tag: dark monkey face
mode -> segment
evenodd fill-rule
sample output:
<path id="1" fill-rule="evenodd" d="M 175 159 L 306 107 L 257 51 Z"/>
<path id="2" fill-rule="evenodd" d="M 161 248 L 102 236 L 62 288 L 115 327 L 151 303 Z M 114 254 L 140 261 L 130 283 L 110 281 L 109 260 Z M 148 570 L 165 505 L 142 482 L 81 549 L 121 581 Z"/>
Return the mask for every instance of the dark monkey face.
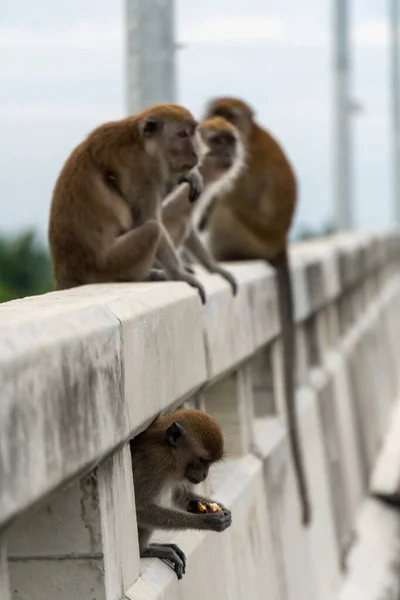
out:
<path id="1" fill-rule="evenodd" d="M 202 141 L 206 149 L 205 155 L 202 161 L 202 167 L 205 179 L 210 182 L 216 181 L 231 169 L 239 157 L 239 136 L 234 126 L 221 117 L 215 117 L 201 123 L 199 129 Z"/>
<path id="2" fill-rule="evenodd" d="M 143 129 L 146 147 L 148 152 L 161 158 L 169 172 L 176 175 L 183 175 L 187 173 L 197 165 L 199 158 L 197 134 L 197 122 L 188 118 L 180 120 L 165 120 L 155 117 L 149 117 L 146 122 Z"/>
<path id="3" fill-rule="evenodd" d="M 211 465 L 211 461 L 207 459 L 200 457 L 194 457 L 191 461 L 187 463 L 186 470 L 186 478 L 190 483 L 195 484 L 199 483 L 203 481 L 207 478 L 210 465 Z"/>
<path id="4" fill-rule="evenodd" d="M 215 98 L 210 102 L 206 110 L 205 118 L 221 117 L 236 127 L 240 132 L 244 140 L 250 133 L 253 122 L 253 111 L 251 107 L 239 99 L 227 97 Z"/>
<path id="5" fill-rule="evenodd" d="M 178 479 L 182 480 L 186 480 L 193 484 L 197 484 L 205 480 L 208 476 L 209 468 L 213 461 L 207 455 L 205 449 L 198 445 L 198 441 L 191 440 L 190 436 L 180 424 L 175 422 L 168 427 L 165 433 L 166 440 L 174 456 L 176 463 Z"/>

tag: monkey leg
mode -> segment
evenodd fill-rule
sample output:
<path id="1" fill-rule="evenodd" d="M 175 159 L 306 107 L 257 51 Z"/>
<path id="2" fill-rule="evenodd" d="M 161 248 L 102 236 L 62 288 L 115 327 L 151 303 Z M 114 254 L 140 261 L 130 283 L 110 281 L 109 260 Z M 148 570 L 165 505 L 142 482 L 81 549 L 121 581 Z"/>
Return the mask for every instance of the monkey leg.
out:
<path id="1" fill-rule="evenodd" d="M 144 550 L 142 550 L 140 556 L 143 558 L 158 558 L 171 564 L 177 576 L 178 580 L 182 579 L 182 577 L 186 570 L 186 558 L 183 552 L 174 544 L 151 544 Z"/>
<path id="2" fill-rule="evenodd" d="M 156 256 L 168 275 L 169 279 L 175 281 L 184 281 L 193 287 L 197 287 L 202 303 L 204 304 L 206 300 L 206 296 L 204 288 L 200 282 L 192 275 L 186 272 L 174 248 L 167 232 L 163 226 L 162 229 L 162 234 L 158 246 Z"/>
<path id="3" fill-rule="evenodd" d="M 237 293 L 238 287 L 236 280 L 233 275 L 219 265 L 214 259 L 208 250 L 203 244 L 199 236 L 193 227 L 185 241 L 184 245 L 206 269 L 212 273 L 218 274 L 226 280 L 231 287 L 234 297 Z"/>
<path id="4" fill-rule="evenodd" d="M 158 222 L 154 220 L 149 220 L 141 226 L 130 231 L 118 237 L 111 246 L 101 258 L 99 262 L 98 267 L 102 274 L 113 279 L 126 278 L 139 281 L 145 279 L 149 272 L 154 261 L 161 234 L 161 228 Z"/>
<path id="5" fill-rule="evenodd" d="M 165 273 L 162 269 L 156 268 L 152 268 L 149 273 L 148 278 L 147 276 L 146 281 L 167 281 L 168 279 Z"/>
<path id="6" fill-rule="evenodd" d="M 190 256 L 186 251 L 181 249 L 179 254 L 183 265 L 184 265 L 185 270 L 189 273 L 194 275 L 195 273 L 194 269 L 190 266 L 193 264 Z"/>

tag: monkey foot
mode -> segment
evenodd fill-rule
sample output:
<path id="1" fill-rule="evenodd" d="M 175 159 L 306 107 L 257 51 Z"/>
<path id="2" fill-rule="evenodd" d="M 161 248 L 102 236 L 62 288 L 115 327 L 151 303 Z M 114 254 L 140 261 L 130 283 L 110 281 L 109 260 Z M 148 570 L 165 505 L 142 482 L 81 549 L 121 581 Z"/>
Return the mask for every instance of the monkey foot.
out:
<path id="1" fill-rule="evenodd" d="M 141 552 L 141 558 L 158 558 L 166 562 L 171 565 L 177 576 L 178 580 L 182 579 L 183 575 L 186 571 L 186 557 L 182 550 L 177 545 L 172 543 L 161 544 L 157 544 L 149 544 L 148 548 Z"/>
<path id="2" fill-rule="evenodd" d="M 233 296 L 236 296 L 238 291 L 238 285 L 236 280 L 233 275 L 226 270 L 222 268 L 218 267 L 219 268 L 214 271 L 218 274 L 228 282 L 231 287 Z"/>

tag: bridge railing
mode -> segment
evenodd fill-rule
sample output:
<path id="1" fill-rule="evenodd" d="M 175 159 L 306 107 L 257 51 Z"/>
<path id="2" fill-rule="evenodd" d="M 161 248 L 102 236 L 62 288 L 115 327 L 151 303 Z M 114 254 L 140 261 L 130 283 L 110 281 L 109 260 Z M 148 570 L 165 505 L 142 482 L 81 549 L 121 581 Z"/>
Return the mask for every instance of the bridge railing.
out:
<path id="1" fill-rule="evenodd" d="M 241 286 L 237 298 L 219 277 L 202 274 L 208 300 L 203 308 L 196 293 L 184 283 L 93 285 L 0 305 L 0 577 L 0 599 L 156 599 L 196 598 L 329 600 L 335 598 L 342 581 L 342 567 L 360 504 L 398 393 L 400 310 L 400 235 L 396 230 L 379 233 L 353 233 L 291 247 L 291 258 L 295 295 L 298 348 L 297 393 L 308 477 L 315 516 L 309 530 L 302 528 L 284 421 L 281 345 L 274 272 L 260 261 L 231 266 Z M 139 561 L 129 438 L 144 429 L 158 413 L 184 404 L 202 408 L 219 419 L 226 437 L 228 461 L 216 468 L 206 490 L 232 508 L 234 525 L 223 534 L 183 532 L 173 536 L 189 557 L 187 574 L 180 584 L 172 571 L 158 560 Z"/>

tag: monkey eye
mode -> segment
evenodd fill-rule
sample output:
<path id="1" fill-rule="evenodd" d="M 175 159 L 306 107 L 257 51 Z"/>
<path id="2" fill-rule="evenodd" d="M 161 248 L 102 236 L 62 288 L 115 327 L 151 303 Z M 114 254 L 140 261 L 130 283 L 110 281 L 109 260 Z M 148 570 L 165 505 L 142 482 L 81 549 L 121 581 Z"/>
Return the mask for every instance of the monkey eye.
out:
<path id="1" fill-rule="evenodd" d="M 222 134 L 219 134 L 213 137 L 212 141 L 218 144 L 231 145 L 233 144 L 235 140 L 234 136 L 230 133 L 226 133 Z"/>
<path id="2" fill-rule="evenodd" d="M 221 108 L 217 108 L 214 112 L 215 116 L 218 116 L 227 120 L 230 121 L 234 120 L 235 116 L 234 115 L 229 109 Z"/>
<path id="3" fill-rule="evenodd" d="M 208 459 L 207 459 L 200 457 L 199 460 L 200 465 L 203 467 L 208 467 L 211 463 L 212 462 Z"/>
<path id="4" fill-rule="evenodd" d="M 189 135 L 188 131 L 184 130 L 180 130 L 178 133 L 178 136 L 181 138 L 185 138 L 189 137 Z"/>

